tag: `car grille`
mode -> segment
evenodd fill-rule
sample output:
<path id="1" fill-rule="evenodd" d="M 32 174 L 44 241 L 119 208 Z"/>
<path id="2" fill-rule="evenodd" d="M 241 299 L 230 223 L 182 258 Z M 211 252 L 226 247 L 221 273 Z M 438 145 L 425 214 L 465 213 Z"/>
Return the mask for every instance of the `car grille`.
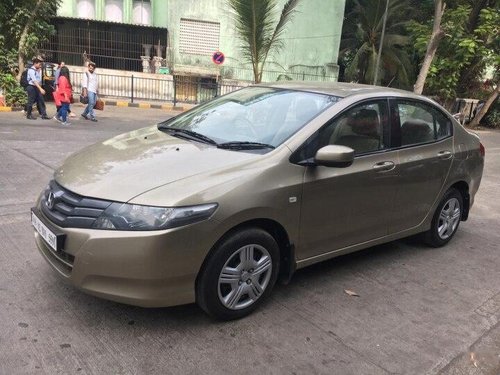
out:
<path id="1" fill-rule="evenodd" d="M 89 198 L 78 195 L 64 188 L 52 180 L 47 188 L 42 194 L 40 201 L 40 208 L 44 215 L 53 223 L 61 227 L 84 228 L 91 228 L 95 221 L 112 202 L 104 200 Z"/>

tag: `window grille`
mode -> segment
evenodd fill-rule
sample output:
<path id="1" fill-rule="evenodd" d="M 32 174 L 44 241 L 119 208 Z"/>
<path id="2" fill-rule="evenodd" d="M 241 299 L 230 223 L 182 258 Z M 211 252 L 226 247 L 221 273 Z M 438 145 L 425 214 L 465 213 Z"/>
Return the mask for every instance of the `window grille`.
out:
<path id="1" fill-rule="evenodd" d="M 219 49 L 220 29 L 220 23 L 186 19 L 180 19 L 180 36 L 179 49 L 180 53 L 200 55 L 210 55 Z"/>
<path id="2" fill-rule="evenodd" d="M 144 45 L 158 46 L 159 43 L 163 48 L 167 43 L 168 32 L 166 28 L 123 24 L 58 17 L 50 20 L 56 30 L 56 34 L 51 36 L 40 45 L 40 52 L 44 54 L 47 61 L 64 61 L 68 65 L 83 65 L 83 52 L 93 61 L 96 62 L 99 68 L 104 68 L 137 71 L 143 71 L 141 56 L 145 54 Z"/>

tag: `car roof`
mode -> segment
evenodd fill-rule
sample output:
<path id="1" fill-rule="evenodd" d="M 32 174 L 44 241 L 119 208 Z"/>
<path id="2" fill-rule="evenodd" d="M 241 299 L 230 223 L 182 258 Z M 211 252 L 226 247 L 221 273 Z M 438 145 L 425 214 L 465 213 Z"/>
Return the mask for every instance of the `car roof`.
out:
<path id="1" fill-rule="evenodd" d="M 354 83 L 336 82 L 291 81 L 290 81 L 282 82 L 260 84 L 257 86 L 303 91 L 332 95 L 343 98 L 357 94 L 369 94 L 379 96 L 399 96 L 419 98 L 424 98 L 411 92 L 402 90 L 385 87 L 361 84 Z"/>

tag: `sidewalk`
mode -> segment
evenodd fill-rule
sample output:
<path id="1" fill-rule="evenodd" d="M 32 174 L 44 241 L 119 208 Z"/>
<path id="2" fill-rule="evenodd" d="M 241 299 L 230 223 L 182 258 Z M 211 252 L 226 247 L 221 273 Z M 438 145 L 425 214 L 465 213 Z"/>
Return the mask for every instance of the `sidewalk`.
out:
<path id="1" fill-rule="evenodd" d="M 186 111 L 196 106 L 195 104 L 181 103 L 183 104 L 174 106 L 173 103 L 165 103 L 142 101 L 131 103 L 131 102 L 114 98 L 100 98 L 105 102 L 105 107 L 108 106 L 126 107 L 146 109 L 159 109 L 178 113 Z M 19 107 L 4 106 L 0 105 L 0 112 L 7 112 L 20 111 L 23 109 Z M 78 104 L 78 96 L 75 96 L 75 101 L 72 105 Z M 54 102 L 45 102 L 48 104 Z"/>

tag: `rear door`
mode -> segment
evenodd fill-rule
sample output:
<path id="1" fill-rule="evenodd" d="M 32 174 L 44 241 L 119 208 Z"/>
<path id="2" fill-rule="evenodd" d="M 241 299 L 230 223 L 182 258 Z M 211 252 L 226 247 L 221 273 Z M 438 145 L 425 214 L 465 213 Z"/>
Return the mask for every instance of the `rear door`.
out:
<path id="1" fill-rule="evenodd" d="M 399 176 L 394 204 L 394 219 L 389 229 L 390 234 L 417 226 L 422 222 L 439 196 L 448 175 L 453 159 L 453 142 L 451 121 L 437 108 L 427 103 L 414 100 L 406 100 L 392 99 L 391 103 L 392 121 L 392 146 L 398 150 L 399 168 Z"/>

